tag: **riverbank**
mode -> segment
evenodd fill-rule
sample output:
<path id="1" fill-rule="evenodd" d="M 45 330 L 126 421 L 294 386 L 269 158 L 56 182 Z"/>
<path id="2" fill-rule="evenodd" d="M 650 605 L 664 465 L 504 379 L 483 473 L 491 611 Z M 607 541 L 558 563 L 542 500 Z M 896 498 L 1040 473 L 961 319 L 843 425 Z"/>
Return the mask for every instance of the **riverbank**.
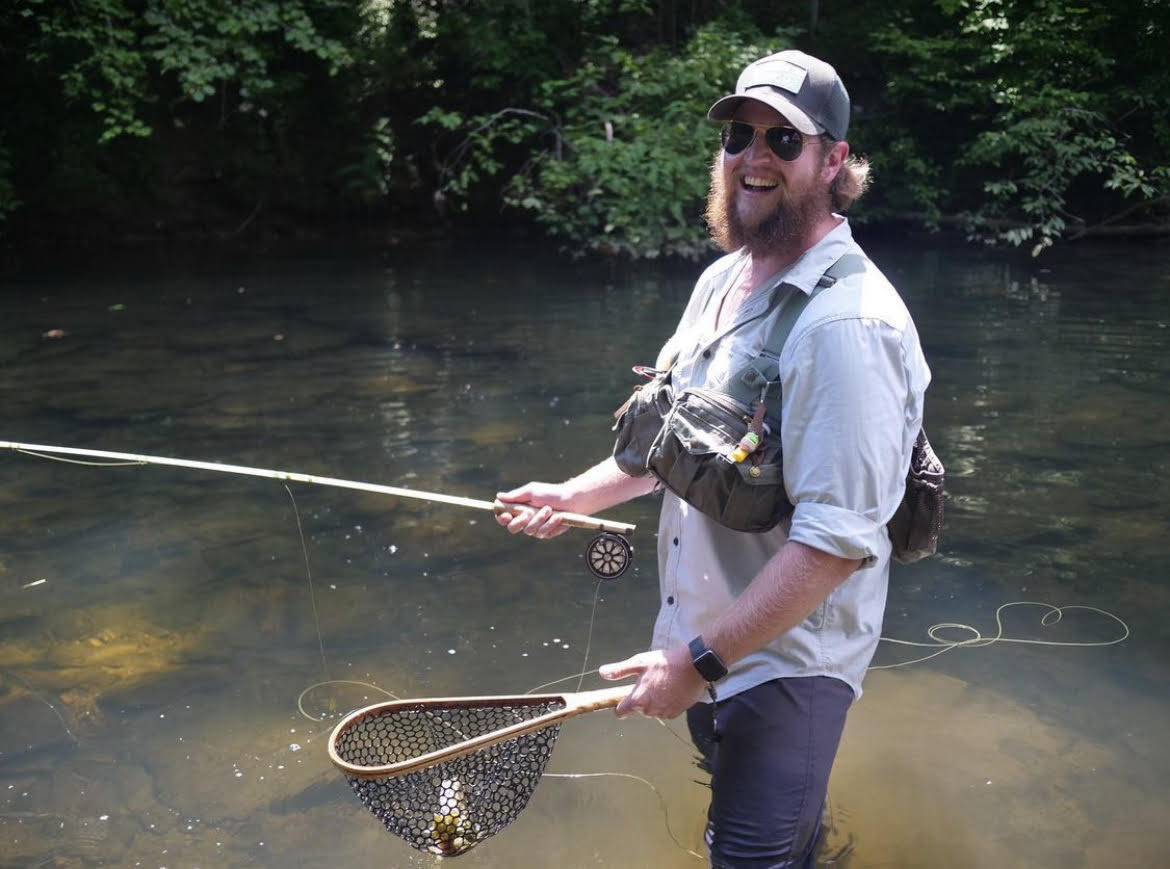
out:
<path id="1" fill-rule="evenodd" d="M 195 264 L 211 259 L 217 261 L 351 252 L 362 256 L 379 255 L 398 258 L 422 249 L 513 248 L 546 255 L 552 252 L 608 269 L 625 269 L 637 263 L 626 258 L 565 250 L 564 242 L 546 237 L 539 228 L 510 214 L 488 223 L 418 211 L 372 210 L 364 214 L 312 213 L 256 209 L 242 219 L 232 210 L 205 205 L 185 213 L 156 214 L 124 212 L 43 215 L 17 223 L 0 236 L 0 273 L 9 275 L 29 271 L 71 271 L 111 262 L 170 263 L 177 259 Z M 861 213 L 850 216 L 855 235 L 863 242 L 906 242 L 940 248 L 983 250 L 987 245 L 969 237 L 964 217 L 952 216 L 932 220 L 918 213 L 880 219 Z M 1103 244 L 1163 245 L 1170 250 L 1170 223 L 1159 224 L 1111 225 L 1071 236 L 1053 248 Z M 1042 263 L 1050 253 L 1033 260 L 1027 244 L 1014 248 L 1002 245 L 996 252 L 1009 258 Z M 692 271 L 696 261 L 678 258 L 639 261 L 670 270 Z M 719 254 L 713 245 L 703 262 Z"/>

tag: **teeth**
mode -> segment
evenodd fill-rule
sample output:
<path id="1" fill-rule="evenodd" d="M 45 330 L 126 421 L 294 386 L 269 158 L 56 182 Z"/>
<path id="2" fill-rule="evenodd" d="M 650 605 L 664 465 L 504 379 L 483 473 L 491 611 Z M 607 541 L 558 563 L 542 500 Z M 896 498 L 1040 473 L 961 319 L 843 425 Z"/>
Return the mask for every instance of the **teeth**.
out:
<path id="1" fill-rule="evenodd" d="M 747 176 L 743 179 L 745 184 L 752 187 L 764 187 L 769 188 L 777 186 L 777 182 L 763 178 L 751 176 Z"/>

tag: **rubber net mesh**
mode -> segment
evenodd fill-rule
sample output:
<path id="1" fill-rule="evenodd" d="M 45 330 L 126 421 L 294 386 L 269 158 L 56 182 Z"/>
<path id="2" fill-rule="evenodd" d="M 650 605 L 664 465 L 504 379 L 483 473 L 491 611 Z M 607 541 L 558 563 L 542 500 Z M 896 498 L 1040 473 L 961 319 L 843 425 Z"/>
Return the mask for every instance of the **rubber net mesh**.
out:
<path id="1" fill-rule="evenodd" d="M 546 766 L 560 727 L 556 724 L 414 772 L 391 777 L 366 778 L 347 776 L 350 785 L 364 805 L 392 832 L 417 849 L 442 856 L 458 856 L 509 825 L 525 807 Z M 545 703 L 435 709 L 393 709 L 356 720 L 335 738 L 334 748 L 342 759 L 357 766 L 377 766 L 402 762 L 561 708 L 563 701 Z"/>

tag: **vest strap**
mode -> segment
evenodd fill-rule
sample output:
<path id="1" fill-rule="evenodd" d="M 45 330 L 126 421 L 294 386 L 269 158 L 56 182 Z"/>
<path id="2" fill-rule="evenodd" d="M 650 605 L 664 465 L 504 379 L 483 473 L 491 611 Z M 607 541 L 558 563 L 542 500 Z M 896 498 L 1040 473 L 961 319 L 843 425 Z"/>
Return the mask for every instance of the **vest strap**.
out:
<path id="1" fill-rule="evenodd" d="M 765 403 L 768 417 L 778 421 L 781 392 L 779 364 L 784 346 L 797 321 L 814 297 L 849 275 L 862 272 L 865 267 L 865 259 L 861 255 L 850 253 L 842 256 L 825 271 L 811 291 L 807 293 L 790 284 L 781 283 L 772 291 L 772 301 L 765 314 L 779 304 L 782 309 L 767 337 L 761 354 L 749 363 L 739 375 L 731 378 L 727 385 L 728 392 L 741 403 L 751 406 L 762 399 Z"/>

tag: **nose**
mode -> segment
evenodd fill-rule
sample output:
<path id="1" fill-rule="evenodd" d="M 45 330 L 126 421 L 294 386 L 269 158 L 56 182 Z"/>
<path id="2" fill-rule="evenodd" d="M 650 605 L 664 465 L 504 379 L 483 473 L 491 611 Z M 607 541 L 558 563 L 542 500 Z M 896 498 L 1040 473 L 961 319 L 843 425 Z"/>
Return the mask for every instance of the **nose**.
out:
<path id="1" fill-rule="evenodd" d="M 758 128 L 753 129 L 753 137 L 750 143 L 743 153 L 744 159 L 749 162 L 763 162 L 768 160 L 772 154 L 771 150 L 766 141 L 766 130 Z"/>

